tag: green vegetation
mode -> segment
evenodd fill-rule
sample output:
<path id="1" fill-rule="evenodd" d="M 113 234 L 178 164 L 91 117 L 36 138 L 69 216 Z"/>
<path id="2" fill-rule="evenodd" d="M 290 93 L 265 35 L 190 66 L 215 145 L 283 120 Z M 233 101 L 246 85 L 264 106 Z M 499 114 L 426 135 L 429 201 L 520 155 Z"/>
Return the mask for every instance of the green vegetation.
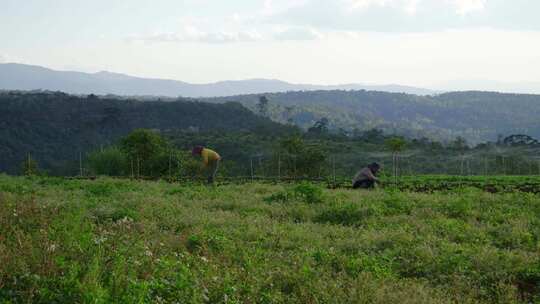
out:
<path id="1" fill-rule="evenodd" d="M 390 149 L 392 153 L 392 169 L 394 177 L 395 177 L 396 179 L 399 174 L 398 170 L 399 166 L 398 164 L 399 160 L 399 155 L 403 150 L 405 148 L 406 142 L 403 138 L 395 137 L 386 140 L 385 145 Z"/>
<path id="2" fill-rule="evenodd" d="M 0 113 L 0 171 L 12 174 L 26 174 L 24 164 L 30 154 L 40 174 L 64 176 L 85 175 L 141 176 L 157 178 L 167 176 L 195 176 L 189 152 L 194 145 L 205 145 L 219 152 L 224 160 L 220 173 L 228 176 L 307 177 L 327 178 L 336 176 L 349 178 L 362 167 L 374 161 L 382 163 L 388 172 L 392 171 L 395 176 L 423 174 L 482 175 L 525 175 L 540 174 L 540 146 L 537 141 L 522 134 L 499 138 L 497 142 L 489 142 L 470 147 L 463 136 L 445 143 L 426 138 L 395 137 L 407 131 L 395 124 L 393 130 L 366 129 L 359 123 L 354 131 L 336 128 L 327 117 L 311 119 L 306 132 L 290 125 L 290 113 L 284 121 L 287 125 L 275 123 L 262 115 L 272 117 L 272 110 L 279 105 L 279 100 L 273 99 L 283 95 L 257 96 L 259 117 L 238 103 L 214 104 L 180 100 L 166 102 L 125 100 L 93 96 L 83 97 L 57 93 L 26 93 L 0 92 L 0 103 L 3 109 Z M 351 104 L 364 94 L 371 96 L 366 102 L 370 103 L 381 97 L 381 106 L 389 101 L 372 92 L 341 92 L 343 99 L 349 95 Z M 314 104 L 321 101 L 314 92 L 305 93 L 314 98 Z M 536 129 L 528 128 L 518 130 L 534 134 Z M 144 138 L 150 139 L 143 146 L 137 144 Z M 286 104 L 284 109 L 289 112 L 295 110 Z M 306 97 L 299 93 L 289 93 L 293 96 Z"/>
<path id="3" fill-rule="evenodd" d="M 473 189 L 431 193 L 404 193 L 394 189 L 372 191 L 326 190 L 312 184 L 270 185 L 256 183 L 210 187 L 194 184 L 171 184 L 163 182 L 143 182 L 118 179 L 76 180 L 46 177 L 10 177 L 0 174 L 0 302 L 11 303 L 355 303 L 540 303 L 540 196 L 528 193 L 489 193 Z"/>
<path id="4" fill-rule="evenodd" d="M 426 175 L 424 176 L 409 176 L 401 177 L 396 187 L 402 190 L 421 192 L 428 192 L 454 190 L 466 187 L 475 188 L 489 192 L 495 193 L 500 192 L 508 192 L 506 193 L 519 192 L 540 193 L 540 176 L 446 176 L 442 175 L 434 176 Z"/>
<path id="5" fill-rule="evenodd" d="M 130 167 L 130 163 L 126 154 L 120 149 L 114 146 L 110 146 L 103 149 L 94 151 L 88 155 L 88 161 L 89 165 L 92 169 L 93 173 L 98 175 L 119 176 L 127 176 L 131 172 L 127 169 Z"/>
<path id="6" fill-rule="evenodd" d="M 15 92 L 0 92 L 0 156 L 0 171 L 15 174 L 22 174 L 20 166 L 30 153 L 41 168 L 54 175 L 70 175 L 79 174 L 81 153 L 85 161 L 87 154 L 104 146 L 117 145 L 119 140 L 138 128 L 150 129 L 163 135 L 178 132 L 188 132 L 194 134 L 211 132 L 248 134 L 253 133 L 266 137 L 274 137 L 295 132 L 297 128 L 282 125 L 256 115 L 238 103 L 215 104 L 203 103 L 179 99 L 169 102 L 159 101 L 145 102 L 133 100 L 125 100 L 91 95 L 87 97 L 75 96 L 57 92 L 52 93 L 40 92 L 25 93 Z M 151 167 L 143 167 L 143 172 Z"/>
<path id="7" fill-rule="evenodd" d="M 474 144 L 495 140 L 499 134 L 519 134 L 524 133 L 540 139 L 540 95 L 512 94 L 473 91 L 448 93 L 432 96 L 420 96 L 407 94 L 370 91 L 337 91 L 307 91 L 264 94 L 265 99 L 266 115 L 276 121 L 284 123 L 292 122 L 306 130 L 320 122 L 325 121 L 328 128 L 341 132 L 352 133 L 356 130 L 363 131 L 375 128 L 380 129 L 388 133 L 414 138 L 426 137 L 440 141 L 450 141 L 459 136 Z M 232 101 L 241 103 L 256 112 L 261 94 L 246 95 L 201 99 L 205 101 L 219 103 Z"/>
<path id="8" fill-rule="evenodd" d="M 29 176 L 38 174 L 39 172 L 38 163 L 32 158 L 30 154 L 28 154 L 26 158 L 22 164 L 22 171 L 23 175 Z"/>

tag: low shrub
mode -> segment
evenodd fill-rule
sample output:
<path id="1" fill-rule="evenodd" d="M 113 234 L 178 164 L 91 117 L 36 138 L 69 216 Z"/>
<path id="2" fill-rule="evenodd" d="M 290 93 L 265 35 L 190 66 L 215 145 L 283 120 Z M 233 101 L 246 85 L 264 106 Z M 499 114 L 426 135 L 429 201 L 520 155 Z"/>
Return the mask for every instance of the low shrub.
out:
<path id="1" fill-rule="evenodd" d="M 315 185 L 311 183 L 304 182 L 297 185 L 293 188 L 293 192 L 295 197 L 299 200 L 308 204 L 314 204 L 323 202 L 323 191 L 320 187 Z"/>
<path id="2" fill-rule="evenodd" d="M 283 191 L 275 193 L 265 198 L 264 200 L 269 203 L 276 202 L 280 203 L 284 203 L 292 201 L 302 202 L 308 204 L 316 204 L 324 202 L 324 193 L 321 187 L 307 182 L 303 182 L 293 187 Z"/>

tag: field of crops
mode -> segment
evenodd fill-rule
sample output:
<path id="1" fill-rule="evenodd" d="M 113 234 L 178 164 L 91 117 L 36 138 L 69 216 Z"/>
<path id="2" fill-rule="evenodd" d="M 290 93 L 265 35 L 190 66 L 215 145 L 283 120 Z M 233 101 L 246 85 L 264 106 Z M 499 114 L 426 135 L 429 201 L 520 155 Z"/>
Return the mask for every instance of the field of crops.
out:
<path id="1" fill-rule="evenodd" d="M 468 178 L 468 184 L 438 189 L 430 183 L 428 191 L 420 187 L 432 182 L 439 186 L 449 181 L 450 177 L 401 178 L 397 187 L 420 192 L 408 192 L 389 186 L 371 191 L 356 191 L 344 188 L 328 189 L 325 183 L 227 183 L 213 187 L 195 184 L 101 178 L 90 180 L 36 177 L 29 178 L 0 175 L 0 303 L 356 303 L 540 303 L 540 196 L 532 191 L 514 191 L 514 186 L 539 183 L 535 177 Z M 470 184 L 496 183 L 503 190 L 491 193 Z"/>
<path id="2" fill-rule="evenodd" d="M 513 192 L 517 191 L 531 193 L 540 193 L 540 176 L 456 176 L 435 175 L 431 176 L 408 176 L 399 178 L 397 183 L 391 179 L 385 179 L 387 185 L 396 185 L 401 190 L 421 192 L 428 192 L 454 190 L 468 187 L 475 188 L 493 193 L 504 192 Z"/>
<path id="3" fill-rule="evenodd" d="M 394 189 L 402 191 L 415 192 L 425 192 L 430 193 L 438 191 L 452 191 L 467 188 L 474 188 L 493 193 L 499 193 L 503 192 L 508 193 L 513 192 L 540 193 L 540 176 L 462 176 L 440 175 L 424 175 L 420 176 L 404 176 L 397 178 L 389 177 L 385 176 L 381 177 L 380 187 L 386 189 Z M 229 178 L 222 178 L 220 184 L 224 185 L 233 184 L 242 184 L 254 181 L 273 184 L 288 183 L 294 183 L 302 180 L 302 178 L 295 179 L 279 178 L 274 177 L 270 178 L 257 177 L 253 178 L 247 177 L 242 178 L 234 177 Z M 312 179 L 310 181 L 332 189 L 341 188 L 346 189 L 351 187 L 351 180 L 347 178 L 330 178 Z"/>

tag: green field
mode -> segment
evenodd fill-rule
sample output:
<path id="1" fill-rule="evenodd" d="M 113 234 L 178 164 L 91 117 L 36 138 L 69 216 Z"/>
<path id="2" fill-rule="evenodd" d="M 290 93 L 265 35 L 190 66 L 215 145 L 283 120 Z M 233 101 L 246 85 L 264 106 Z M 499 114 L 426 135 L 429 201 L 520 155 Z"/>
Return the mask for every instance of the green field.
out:
<path id="1" fill-rule="evenodd" d="M 476 188 L 458 187 L 435 193 L 403 192 L 393 187 L 372 191 L 334 190 L 307 183 L 270 184 L 266 183 L 231 184 L 209 187 L 201 185 L 115 179 L 79 180 L 38 177 L 23 178 L 0 175 L 0 303 L 509 303 L 540 303 L 540 195 L 521 191 L 503 191 L 491 193 Z"/>
<path id="2" fill-rule="evenodd" d="M 418 175 L 416 176 L 403 176 L 395 178 L 391 176 L 386 176 L 380 177 L 380 188 L 414 192 L 423 192 L 430 193 L 438 191 L 453 191 L 465 188 L 474 188 L 492 193 L 503 193 L 522 192 L 540 194 L 540 176 L 482 176 L 474 175 L 468 176 L 446 175 Z M 337 178 L 328 177 L 326 178 L 312 179 L 311 181 L 331 189 L 338 188 L 352 188 L 350 178 Z M 241 184 L 252 181 L 249 177 L 240 178 L 236 177 L 221 177 L 220 185 Z M 261 177 L 253 180 L 275 184 L 289 182 L 296 182 L 302 179 L 291 179 L 272 177 L 268 178 Z M 189 178 L 183 181 L 190 181 Z M 177 180 L 177 182 L 182 182 L 182 180 Z"/>

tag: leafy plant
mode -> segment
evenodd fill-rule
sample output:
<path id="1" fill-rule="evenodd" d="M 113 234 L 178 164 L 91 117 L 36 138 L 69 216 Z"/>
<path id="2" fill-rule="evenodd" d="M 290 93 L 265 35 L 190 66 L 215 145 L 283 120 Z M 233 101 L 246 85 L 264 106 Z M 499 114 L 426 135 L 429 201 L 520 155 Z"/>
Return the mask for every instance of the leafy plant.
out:
<path id="1" fill-rule="evenodd" d="M 292 200 L 309 204 L 316 204 L 324 202 L 324 193 L 321 187 L 308 182 L 302 182 L 286 190 L 275 193 L 263 199 L 267 202 L 275 202 L 284 203 L 292 201 Z"/>
<path id="2" fill-rule="evenodd" d="M 309 204 L 313 204 L 322 203 L 324 200 L 324 194 L 322 189 L 318 186 L 314 184 L 306 182 L 303 182 L 293 187 L 292 191 L 294 196 L 299 200 L 305 203 Z"/>

